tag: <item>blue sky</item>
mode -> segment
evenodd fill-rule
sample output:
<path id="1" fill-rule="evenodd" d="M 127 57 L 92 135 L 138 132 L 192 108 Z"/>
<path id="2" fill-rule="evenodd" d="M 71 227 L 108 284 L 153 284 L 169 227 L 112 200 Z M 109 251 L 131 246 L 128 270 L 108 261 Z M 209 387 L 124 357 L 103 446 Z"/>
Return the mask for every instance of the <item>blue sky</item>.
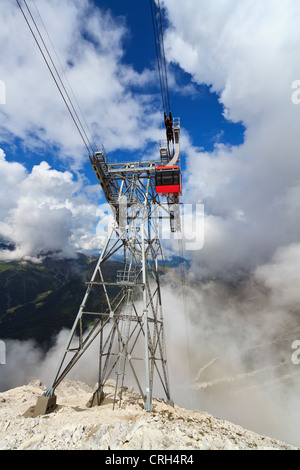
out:
<path id="1" fill-rule="evenodd" d="M 296 0 L 264 0 L 260 2 L 225 0 L 216 9 L 214 2 L 207 0 L 186 0 L 184 10 L 179 0 L 163 0 L 165 44 L 172 114 L 181 118 L 181 152 L 184 183 L 183 203 L 205 205 L 205 243 L 203 248 L 193 255 L 195 273 L 200 276 L 255 268 L 271 260 L 280 248 L 298 242 L 300 235 L 298 224 L 298 189 L 300 174 L 298 132 L 300 107 L 292 103 L 292 83 L 300 77 L 298 54 L 300 5 Z M 0 250 L 0 259 L 38 259 L 41 254 L 54 251 L 62 256 L 74 256 L 75 251 L 98 252 L 104 235 L 99 223 L 107 208 L 79 135 L 16 3 L 3 0 L 0 22 L 0 78 L 6 85 L 6 104 L 0 105 L 0 148 L 1 180 L 0 239 L 17 246 L 14 251 Z M 51 50 L 47 35 L 39 18 L 40 13 L 96 144 L 104 145 L 111 161 L 156 158 L 159 139 L 164 138 L 163 113 L 160 94 L 150 6 L 149 1 L 85 0 L 29 0 L 28 4 Z"/>
<path id="2" fill-rule="evenodd" d="M 226 120 L 223 115 L 223 106 L 219 100 L 219 95 L 211 90 L 209 84 L 198 84 L 192 80 L 191 75 L 183 70 L 176 63 L 169 63 L 169 72 L 176 82 L 176 90 L 170 86 L 171 108 L 174 116 L 179 116 L 182 122 L 182 126 L 187 129 L 193 144 L 208 151 L 212 151 L 216 142 L 233 145 L 242 143 L 244 131 L 243 123 L 233 123 Z M 156 62 L 155 48 L 150 5 L 148 1 L 135 1 L 127 2 L 98 0 L 91 3 L 104 12 L 109 12 L 116 23 L 123 24 L 125 31 L 122 40 L 122 50 L 123 54 L 121 62 L 132 66 L 136 72 L 142 73 L 144 69 L 150 69 L 157 72 L 156 81 L 143 87 L 128 87 L 128 91 L 135 93 L 150 93 L 159 100 L 158 74 Z M 2 148 L 6 153 L 8 159 L 14 160 L 17 153 L 18 159 L 30 170 L 33 164 L 41 160 L 42 155 L 26 149 L 26 139 L 19 140 L 17 136 L 14 140 L 14 154 L 9 151 L 10 143 L 2 142 Z M 55 155 L 58 150 L 54 147 L 52 152 L 48 152 L 47 161 L 56 168 L 61 162 L 56 160 Z M 123 158 L 120 151 L 116 148 L 116 156 L 113 151 L 110 158 L 115 159 Z M 131 152 L 130 157 L 125 149 L 120 147 L 126 154 L 125 158 L 135 159 L 136 152 Z M 89 178 L 93 177 L 88 169 L 89 164 L 88 159 L 83 171 L 87 172 Z M 30 6 L 37 22 L 39 18 L 33 5 Z M 51 47 L 49 47 L 58 68 L 59 64 Z M 41 29 L 45 41 L 50 45 L 45 31 Z M 47 20 L 41 9 L 40 13 L 47 27 Z M 161 107 L 161 124 L 163 128 L 163 111 Z M 55 37 L 50 37 L 56 49 Z M 39 52 L 37 46 L 35 51 L 31 51 L 38 56 Z M 40 63 L 41 68 L 46 67 L 45 63 Z M 53 81 L 49 72 L 48 81 Z M 101 143 L 105 145 L 105 134 Z M 179 89 L 187 89 L 182 94 Z M 78 131 L 74 125 L 74 135 Z M 78 105 L 82 106 L 80 100 Z M 141 148 L 141 153 L 145 149 Z M 20 46 L 20 55 L 22 51 Z"/>
<path id="3" fill-rule="evenodd" d="M 243 123 L 229 123 L 223 116 L 223 106 L 219 101 L 219 95 L 211 91 L 209 83 L 199 85 L 193 81 L 191 75 L 180 68 L 177 63 L 168 64 L 171 72 L 175 77 L 177 88 L 191 86 L 190 94 L 182 94 L 170 91 L 171 108 L 174 115 L 181 117 L 182 124 L 189 132 L 195 146 L 199 146 L 211 152 L 216 141 L 234 145 L 242 143 L 244 131 Z M 124 42 L 124 61 L 133 65 L 136 70 L 141 72 L 144 68 L 153 66 L 156 62 L 155 46 L 150 5 L 150 1 L 140 1 L 122 2 L 117 0 L 95 1 L 100 8 L 106 8 L 111 10 L 113 15 L 122 19 L 128 27 L 128 35 Z M 165 14 L 164 16 L 166 29 L 168 24 Z M 157 93 L 157 89 L 153 89 L 153 93 Z M 162 7 L 163 15 L 165 11 Z"/>

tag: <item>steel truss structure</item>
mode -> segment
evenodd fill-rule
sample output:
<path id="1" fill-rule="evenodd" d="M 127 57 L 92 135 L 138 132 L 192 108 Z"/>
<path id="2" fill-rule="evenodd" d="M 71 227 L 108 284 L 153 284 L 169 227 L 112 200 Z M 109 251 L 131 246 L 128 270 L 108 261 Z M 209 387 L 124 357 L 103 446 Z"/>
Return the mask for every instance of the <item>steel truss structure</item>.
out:
<path id="1" fill-rule="evenodd" d="M 167 401 L 172 403 L 168 372 L 164 323 L 159 275 L 159 259 L 162 254 L 159 232 L 159 222 L 161 218 L 169 217 L 171 231 L 180 231 L 179 197 L 168 197 L 167 203 L 162 201 L 155 190 L 155 167 L 170 160 L 169 150 L 165 142 L 160 142 L 160 161 L 120 163 L 109 164 L 104 148 L 95 152 L 90 158 L 93 168 L 107 200 L 114 212 L 114 221 L 110 230 L 81 304 L 66 346 L 51 385 L 43 396 L 53 398 L 56 388 L 89 347 L 97 338 L 99 342 L 99 368 L 98 387 L 90 401 L 90 406 L 100 405 L 104 397 L 104 387 L 108 378 L 115 378 L 115 388 L 114 405 L 122 399 L 122 390 L 125 385 L 125 376 L 130 372 L 142 398 L 145 410 L 152 410 L 154 379 L 164 394 Z M 117 255 L 122 261 L 122 269 L 118 270 L 115 280 L 104 272 L 104 263 Z M 180 125 L 177 119 L 174 132 L 179 142 Z M 84 328 L 86 319 L 89 319 L 89 328 Z"/>
<path id="2" fill-rule="evenodd" d="M 87 150 L 94 170 L 105 196 L 114 213 L 114 221 L 81 304 L 66 346 L 51 385 L 39 399 L 34 411 L 28 410 L 28 416 L 50 413 L 56 406 L 55 389 L 96 339 L 99 339 L 99 368 L 98 387 L 91 400 L 91 405 L 99 405 L 103 399 L 105 383 L 114 372 L 116 380 L 114 403 L 117 399 L 117 394 L 125 383 L 125 375 L 131 371 L 143 399 L 145 410 L 152 410 L 152 398 L 155 375 L 168 401 L 171 401 L 166 352 L 164 325 L 159 278 L 158 258 L 161 253 L 161 246 L 158 233 L 158 221 L 163 217 L 169 218 L 171 232 L 180 232 L 179 197 L 182 193 L 181 175 L 179 165 L 179 144 L 180 122 L 178 118 L 173 120 L 170 106 L 166 62 L 163 39 L 162 17 L 159 0 L 150 0 L 153 27 L 167 139 L 160 146 L 160 161 L 109 164 L 104 148 L 94 150 L 57 69 L 38 25 L 26 1 L 15 0 L 25 20 Z M 103 264 L 117 255 L 122 258 L 122 267 L 114 279 L 108 276 Z M 140 365 L 144 363 L 144 373 L 141 369 Z M 171 142 L 173 146 L 172 156 L 170 149 Z"/>

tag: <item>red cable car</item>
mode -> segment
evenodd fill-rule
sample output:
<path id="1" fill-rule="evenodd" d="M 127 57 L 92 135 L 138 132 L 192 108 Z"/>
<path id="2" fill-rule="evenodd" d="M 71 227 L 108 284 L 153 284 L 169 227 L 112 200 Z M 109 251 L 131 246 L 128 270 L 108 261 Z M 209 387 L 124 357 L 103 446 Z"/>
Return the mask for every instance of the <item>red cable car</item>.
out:
<path id="1" fill-rule="evenodd" d="M 155 179 L 156 192 L 161 195 L 167 197 L 174 197 L 182 195 L 182 180 L 180 167 L 176 165 L 171 166 L 156 166 Z"/>

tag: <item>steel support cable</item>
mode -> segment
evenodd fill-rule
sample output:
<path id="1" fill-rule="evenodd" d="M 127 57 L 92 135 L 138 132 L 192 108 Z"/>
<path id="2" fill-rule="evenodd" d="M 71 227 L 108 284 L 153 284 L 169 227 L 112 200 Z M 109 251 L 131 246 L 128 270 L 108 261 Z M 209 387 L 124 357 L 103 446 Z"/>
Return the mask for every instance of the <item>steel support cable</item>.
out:
<path id="1" fill-rule="evenodd" d="M 57 60 L 60 65 L 61 69 L 72 94 L 77 106 L 85 125 L 90 135 L 91 140 L 94 146 L 94 148 L 96 148 L 96 144 L 93 140 L 92 134 L 90 130 L 84 115 L 73 90 L 63 66 L 56 50 L 50 36 L 48 32 L 45 24 L 42 18 L 37 6 L 35 2 L 35 0 L 32 0 L 36 10 L 47 36 L 55 55 Z M 81 126 L 88 141 L 90 146 L 92 147 L 90 141 L 85 132 L 83 126 Z M 73 108 L 77 116 L 77 114 L 75 110 L 73 106 Z M 71 102 L 70 98 L 69 99 Z"/>
<path id="2" fill-rule="evenodd" d="M 167 71 L 166 64 L 164 44 L 163 35 L 162 20 L 160 7 L 159 0 L 158 1 L 158 13 L 156 8 L 155 0 L 150 0 L 151 12 L 156 52 L 158 70 L 160 82 L 161 93 L 163 108 L 165 114 L 169 114 L 170 110 L 170 103 L 168 87 Z"/>
<path id="3" fill-rule="evenodd" d="M 159 78 L 160 82 L 161 95 L 163 107 L 164 112 L 166 112 L 165 106 L 164 93 L 163 83 L 161 67 L 160 63 L 161 59 L 160 55 L 159 40 L 158 34 L 156 30 L 157 29 L 156 16 L 153 6 L 153 0 L 150 0 L 151 11 L 153 28 L 155 45 L 157 62 Z"/>
<path id="4" fill-rule="evenodd" d="M 166 94 L 166 96 L 168 107 L 168 111 L 170 112 L 171 110 L 169 94 L 168 81 L 167 72 L 166 61 L 164 43 L 163 29 L 162 22 L 162 18 L 160 4 L 159 0 L 157 0 L 158 4 L 159 16 L 160 24 L 161 40 L 162 54 L 162 58 L 164 70 Z"/>
<path id="5" fill-rule="evenodd" d="M 38 47 L 47 66 L 56 85 L 68 110 L 74 123 L 89 154 L 90 155 L 92 148 L 90 149 L 87 142 L 86 141 L 75 118 L 69 105 L 68 104 L 66 99 L 53 72 L 49 63 L 35 34 L 21 5 L 20 4 L 19 0 L 16 0 L 17 3 L 29 28 L 34 39 Z M 24 2 L 27 7 L 26 1 L 27 0 L 24 0 Z"/>
<path id="6" fill-rule="evenodd" d="M 66 89 L 58 71 L 53 60 L 45 42 L 33 16 L 27 3 L 26 0 L 23 0 L 35 27 L 38 33 L 44 47 L 47 53 L 53 67 L 61 84 L 66 95 L 74 112 L 78 122 L 85 137 L 88 144 L 89 144 L 91 153 L 93 153 L 93 150 L 89 140 L 82 124 L 74 106 L 70 97 Z M 50 39 L 51 45 L 52 43 Z M 46 30 L 45 26 L 44 27 Z M 52 46 L 54 49 L 53 45 Z"/>

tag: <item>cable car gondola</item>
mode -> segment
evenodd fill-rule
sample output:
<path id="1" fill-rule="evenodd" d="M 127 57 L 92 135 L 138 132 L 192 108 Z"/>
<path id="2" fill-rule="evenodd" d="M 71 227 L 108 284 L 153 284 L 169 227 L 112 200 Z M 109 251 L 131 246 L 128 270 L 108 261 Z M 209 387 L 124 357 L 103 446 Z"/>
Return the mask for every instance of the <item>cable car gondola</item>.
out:
<path id="1" fill-rule="evenodd" d="M 155 180 L 156 192 L 161 195 L 167 197 L 176 197 L 182 195 L 182 180 L 180 167 L 177 165 L 170 166 L 157 166 L 155 173 Z"/>

